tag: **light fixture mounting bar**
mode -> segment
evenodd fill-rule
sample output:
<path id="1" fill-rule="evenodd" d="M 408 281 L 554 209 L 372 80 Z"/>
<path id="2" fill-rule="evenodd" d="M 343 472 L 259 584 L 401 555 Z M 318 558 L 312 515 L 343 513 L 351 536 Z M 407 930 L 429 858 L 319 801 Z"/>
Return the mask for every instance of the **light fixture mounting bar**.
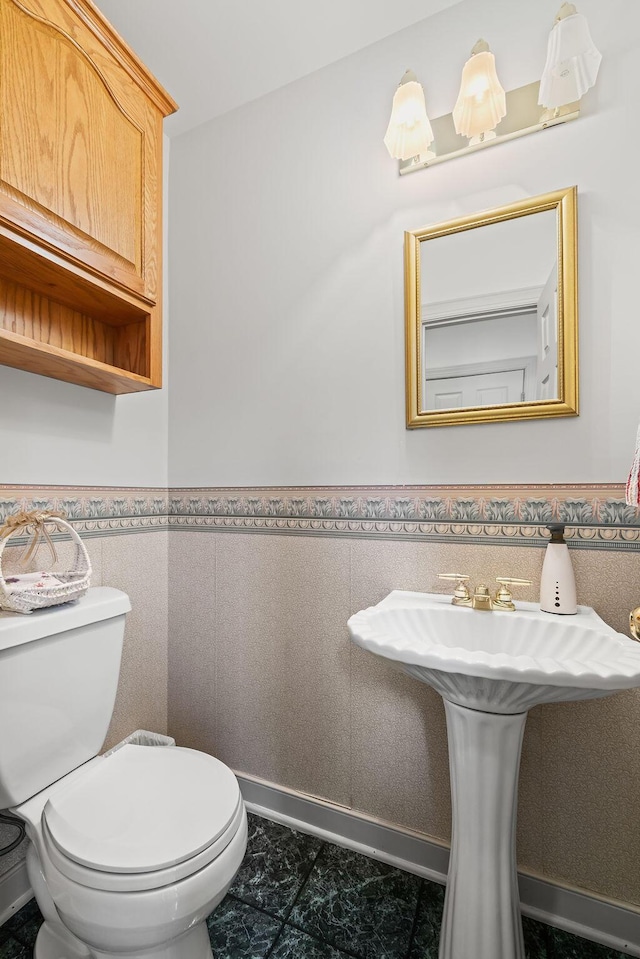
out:
<path id="1" fill-rule="evenodd" d="M 496 137 L 469 146 L 468 138 L 458 135 L 455 131 L 452 113 L 431 120 L 434 139 L 429 151 L 436 154 L 427 158 L 416 157 L 405 161 L 399 161 L 399 174 L 403 175 L 413 172 L 511 140 L 555 126 L 578 118 L 580 114 L 580 102 L 574 102 L 552 111 L 545 111 L 538 103 L 539 81 L 506 92 L 506 115 L 496 128 Z"/>

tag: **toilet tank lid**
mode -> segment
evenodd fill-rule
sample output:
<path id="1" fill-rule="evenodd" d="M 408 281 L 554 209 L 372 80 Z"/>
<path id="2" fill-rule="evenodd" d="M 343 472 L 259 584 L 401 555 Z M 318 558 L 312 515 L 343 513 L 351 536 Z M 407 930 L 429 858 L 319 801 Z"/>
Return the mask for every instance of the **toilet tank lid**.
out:
<path id="1" fill-rule="evenodd" d="M 122 591 L 109 587 L 92 587 L 80 598 L 72 602 L 35 611 L 28 615 L 10 612 L 0 612 L 0 650 L 6 649 L 44 638 L 52 635 L 124 614 L 131 610 L 130 598 Z"/>

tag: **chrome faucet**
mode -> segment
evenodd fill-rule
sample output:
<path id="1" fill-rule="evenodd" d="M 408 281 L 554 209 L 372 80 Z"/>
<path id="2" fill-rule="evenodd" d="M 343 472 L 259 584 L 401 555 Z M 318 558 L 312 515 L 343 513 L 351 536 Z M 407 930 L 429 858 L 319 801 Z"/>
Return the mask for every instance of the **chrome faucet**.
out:
<path id="1" fill-rule="evenodd" d="M 438 578 L 445 580 L 455 580 L 456 586 L 452 599 L 452 605 L 469 607 L 474 609 L 489 611 L 493 610 L 512 611 L 516 609 L 509 586 L 519 586 L 532 585 L 532 581 L 510 577 L 497 577 L 496 582 L 500 585 L 492 597 L 489 587 L 484 584 L 477 584 L 472 595 L 468 588 L 469 576 L 464 574 L 450 573 L 438 574 Z M 638 613 L 640 617 L 640 607 Z"/>

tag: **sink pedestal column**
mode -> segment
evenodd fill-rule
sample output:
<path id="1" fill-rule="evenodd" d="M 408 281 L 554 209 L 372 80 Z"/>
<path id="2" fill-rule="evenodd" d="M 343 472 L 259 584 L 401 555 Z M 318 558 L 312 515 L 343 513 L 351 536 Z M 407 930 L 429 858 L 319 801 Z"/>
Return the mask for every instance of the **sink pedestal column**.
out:
<path id="1" fill-rule="evenodd" d="M 525 959 L 520 912 L 515 850 L 518 775 L 522 742 L 527 713 L 507 714 L 488 713 L 465 708 L 445 700 L 449 750 L 453 817 L 452 844 L 440 944 L 439 959 Z"/>

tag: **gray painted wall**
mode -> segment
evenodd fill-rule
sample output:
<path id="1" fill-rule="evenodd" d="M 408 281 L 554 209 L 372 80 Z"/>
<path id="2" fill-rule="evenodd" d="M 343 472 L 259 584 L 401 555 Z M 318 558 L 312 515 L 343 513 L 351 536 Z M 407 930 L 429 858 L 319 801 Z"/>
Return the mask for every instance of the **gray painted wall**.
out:
<path id="1" fill-rule="evenodd" d="M 640 326 L 636 321 L 636 252 L 640 247 L 640 204 L 635 186 L 637 133 L 627 118 L 632 115 L 640 31 L 640 8 L 630 0 L 581 3 L 604 58 L 597 87 L 586 96 L 581 120 L 400 179 L 382 143 L 394 87 L 408 65 L 423 81 L 431 114 L 449 112 L 456 97 L 460 69 L 478 35 L 489 38 L 504 86 L 514 87 L 539 77 L 556 6 L 509 0 L 467 1 L 172 141 L 171 214 L 171 313 L 170 485 L 578 482 L 622 482 L 631 461 L 640 404 L 633 391 L 634 359 L 640 349 Z M 404 423 L 403 231 L 574 184 L 579 188 L 581 416 L 547 421 L 407 431 Z"/>
<path id="2" fill-rule="evenodd" d="M 164 314 L 164 388 L 158 391 L 116 396 L 2 366 L 0 372 L 0 483 L 36 485 L 166 486 L 168 470 L 168 334 L 169 314 L 167 246 L 168 224 L 167 206 L 170 140 L 164 137 L 164 231 L 165 265 L 163 282 Z"/>

